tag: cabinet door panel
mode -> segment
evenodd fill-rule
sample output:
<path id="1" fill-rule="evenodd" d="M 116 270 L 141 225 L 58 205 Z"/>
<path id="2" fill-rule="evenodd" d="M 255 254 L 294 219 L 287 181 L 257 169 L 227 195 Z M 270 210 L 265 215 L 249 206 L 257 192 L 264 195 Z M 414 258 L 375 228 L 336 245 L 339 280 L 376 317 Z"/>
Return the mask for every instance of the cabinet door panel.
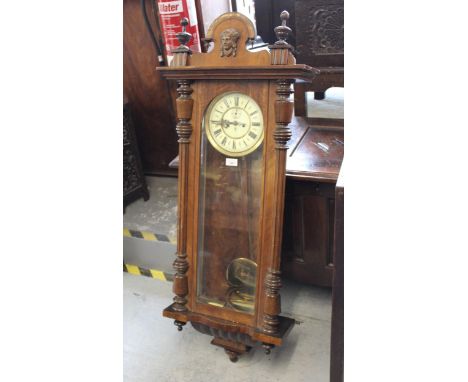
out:
<path id="1" fill-rule="evenodd" d="M 332 278 L 333 231 L 334 227 L 334 198 L 333 194 L 334 184 L 322 184 L 314 182 L 288 181 L 285 210 L 289 212 L 285 214 L 282 265 L 283 274 L 287 277 L 297 281 L 320 286 L 331 286 Z"/>

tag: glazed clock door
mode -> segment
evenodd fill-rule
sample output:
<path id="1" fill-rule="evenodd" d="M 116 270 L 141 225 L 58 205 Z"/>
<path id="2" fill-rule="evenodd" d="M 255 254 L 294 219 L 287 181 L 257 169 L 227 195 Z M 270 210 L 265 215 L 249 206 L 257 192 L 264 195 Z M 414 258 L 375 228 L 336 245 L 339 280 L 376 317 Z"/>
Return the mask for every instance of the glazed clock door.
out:
<path id="1" fill-rule="evenodd" d="M 259 255 L 259 238 L 262 194 L 264 122 L 263 113 L 258 103 L 249 95 L 242 92 L 224 92 L 211 100 L 203 116 L 200 155 L 200 170 L 198 223 L 197 302 L 250 315 L 254 313 L 257 276 L 257 262 Z"/>

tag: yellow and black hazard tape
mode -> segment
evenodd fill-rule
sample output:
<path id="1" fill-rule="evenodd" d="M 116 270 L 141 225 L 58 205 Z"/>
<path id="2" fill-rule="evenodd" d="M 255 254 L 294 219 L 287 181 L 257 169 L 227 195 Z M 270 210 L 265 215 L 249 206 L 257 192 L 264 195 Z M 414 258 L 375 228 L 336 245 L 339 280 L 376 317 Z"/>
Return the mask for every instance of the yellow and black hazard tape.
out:
<path id="1" fill-rule="evenodd" d="M 148 269 L 133 265 L 123 263 L 123 271 L 135 275 L 140 275 L 145 276 L 164 281 L 173 281 L 174 275 L 166 272 L 154 269 Z"/>
<path id="2" fill-rule="evenodd" d="M 123 236 L 126 237 L 131 237 L 138 238 L 151 241 L 167 242 L 168 243 L 176 244 L 176 240 L 175 238 L 171 238 L 168 236 L 164 234 L 158 234 L 146 231 L 144 231 L 132 230 L 127 228 L 123 228 Z"/>

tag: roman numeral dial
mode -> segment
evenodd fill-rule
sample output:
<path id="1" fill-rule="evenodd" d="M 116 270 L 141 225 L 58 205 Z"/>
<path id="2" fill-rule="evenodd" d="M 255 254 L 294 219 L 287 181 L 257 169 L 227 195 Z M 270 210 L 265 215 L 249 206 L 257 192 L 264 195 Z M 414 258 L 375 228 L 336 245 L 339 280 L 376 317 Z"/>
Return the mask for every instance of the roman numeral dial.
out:
<path id="1" fill-rule="evenodd" d="M 209 141 L 214 148 L 227 156 L 236 157 L 244 156 L 254 151 L 261 145 L 264 135 L 263 113 L 256 101 L 251 97 L 245 94 L 237 92 L 228 92 L 215 97 L 208 107 L 204 117 L 204 129 Z"/>

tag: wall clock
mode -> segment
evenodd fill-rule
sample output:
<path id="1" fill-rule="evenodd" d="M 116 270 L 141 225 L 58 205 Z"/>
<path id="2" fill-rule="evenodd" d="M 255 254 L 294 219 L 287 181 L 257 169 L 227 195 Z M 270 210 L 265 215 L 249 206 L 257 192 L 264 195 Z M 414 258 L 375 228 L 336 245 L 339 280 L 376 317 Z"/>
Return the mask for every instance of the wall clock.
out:
<path id="1" fill-rule="evenodd" d="M 169 68 L 156 68 L 167 79 L 177 81 L 177 131 L 179 138 L 179 179 L 177 248 L 173 289 L 175 295 L 174 302 L 163 311 L 163 315 L 172 319 L 180 331 L 189 321 L 196 330 L 214 337 L 212 344 L 223 347 L 232 361 L 260 342 L 268 354 L 274 346 L 281 345 L 294 324 L 294 320 L 280 316 L 280 252 L 284 202 L 285 168 L 287 145 L 292 133 L 288 127 L 293 114 L 292 85 L 295 79 L 310 81 L 319 71 L 306 65 L 297 65 L 286 40 L 291 30 L 286 24 L 289 16 L 285 11 L 281 15 L 282 24 L 274 29 L 279 40 L 265 51 L 249 52 L 246 45 L 256 38 L 255 27 L 246 16 L 235 12 L 223 14 L 215 20 L 206 34 L 206 41 L 210 46 L 208 53 L 192 53 L 187 46 L 191 36 L 185 30 L 188 20 L 182 19 L 182 32 L 177 34 L 180 45 L 174 52 L 174 58 Z"/>

